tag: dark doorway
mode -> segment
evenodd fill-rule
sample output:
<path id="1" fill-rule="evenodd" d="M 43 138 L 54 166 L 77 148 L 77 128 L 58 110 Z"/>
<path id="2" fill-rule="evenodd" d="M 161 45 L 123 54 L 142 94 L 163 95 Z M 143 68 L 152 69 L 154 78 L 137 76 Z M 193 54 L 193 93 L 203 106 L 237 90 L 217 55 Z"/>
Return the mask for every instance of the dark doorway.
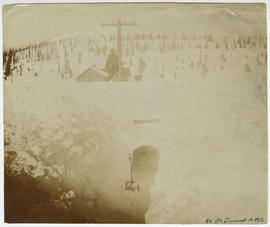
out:
<path id="1" fill-rule="evenodd" d="M 144 146 L 137 148 L 133 153 L 133 169 L 134 173 L 133 173 L 136 180 L 141 186 L 142 191 L 143 189 L 150 188 L 154 182 L 154 178 L 156 173 L 158 169 L 159 157 L 159 150 L 156 148 L 152 146 Z"/>

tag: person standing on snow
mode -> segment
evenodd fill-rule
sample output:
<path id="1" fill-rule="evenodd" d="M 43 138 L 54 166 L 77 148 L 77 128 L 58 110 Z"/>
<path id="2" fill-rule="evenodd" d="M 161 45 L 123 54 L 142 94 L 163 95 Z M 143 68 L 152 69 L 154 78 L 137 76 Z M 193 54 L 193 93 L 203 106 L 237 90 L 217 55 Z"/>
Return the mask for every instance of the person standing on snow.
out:
<path id="1" fill-rule="evenodd" d="M 112 80 L 114 76 L 118 74 L 119 70 L 119 66 L 118 57 L 115 53 L 114 49 L 111 49 L 110 52 L 109 57 L 108 55 L 107 61 L 105 65 L 105 71 L 108 72 L 108 81 Z"/>

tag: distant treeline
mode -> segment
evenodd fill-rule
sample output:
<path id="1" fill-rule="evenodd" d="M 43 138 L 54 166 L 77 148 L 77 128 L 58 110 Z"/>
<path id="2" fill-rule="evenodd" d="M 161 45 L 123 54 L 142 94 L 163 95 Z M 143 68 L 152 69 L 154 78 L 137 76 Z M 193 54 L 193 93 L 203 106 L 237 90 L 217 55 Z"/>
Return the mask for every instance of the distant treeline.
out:
<path id="1" fill-rule="evenodd" d="M 263 43 L 266 49 L 266 43 L 267 39 L 266 35 L 259 34 L 253 35 L 214 35 L 210 33 L 199 35 L 194 35 L 178 34 L 170 35 L 164 32 L 156 34 L 150 33 L 143 33 L 127 34 L 121 37 L 123 42 L 127 41 L 150 40 L 168 40 L 168 39 L 172 41 L 183 40 L 197 41 L 202 40 L 216 43 L 222 41 L 224 42 L 224 45 L 228 44 L 229 40 L 232 40 L 235 47 L 244 48 L 248 45 L 253 44 L 251 45 L 256 45 L 256 41 Z M 51 45 L 57 45 L 57 43 L 61 44 L 69 42 L 71 43 L 76 42 L 80 39 L 77 37 L 68 37 L 66 38 L 62 38 L 56 41 L 50 41 L 31 44 L 16 48 L 4 48 L 3 54 L 4 58 L 3 57 L 4 64 L 6 60 L 6 56 L 11 56 L 10 50 L 13 53 L 20 52 L 32 49 L 39 49 L 46 46 Z M 87 39 L 88 44 L 92 43 L 101 42 L 112 42 L 116 40 L 116 35 L 102 35 L 98 36 L 94 35 L 90 35 Z"/>
<path id="2" fill-rule="evenodd" d="M 116 35 L 102 35 L 91 34 L 87 37 L 82 38 L 76 37 L 68 37 L 51 40 L 50 41 L 31 44 L 17 48 L 6 48 L 3 52 L 3 61 L 5 78 L 11 75 L 14 69 L 22 71 L 26 64 L 30 62 L 37 62 L 53 60 L 58 63 L 58 70 L 59 72 L 63 71 L 64 66 L 70 64 L 69 60 L 80 63 L 83 57 L 90 53 L 95 56 L 107 56 L 109 52 L 110 47 L 115 46 L 116 42 Z M 262 34 L 248 35 L 213 35 L 212 33 L 208 33 L 199 35 L 175 34 L 168 34 L 164 32 L 155 34 L 151 33 L 142 33 L 126 34 L 122 36 L 122 51 L 123 57 L 128 56 L 134 56 L 138 53 L 144 53 L 150 51 L 156 51 L 161 54 L 169 52 L 176 52 L 181 51 L 184 49 L 219 49 L 223 50 L 252 48 L 265 49 L 267 48 L 267 40 L 266 35 Z"/>

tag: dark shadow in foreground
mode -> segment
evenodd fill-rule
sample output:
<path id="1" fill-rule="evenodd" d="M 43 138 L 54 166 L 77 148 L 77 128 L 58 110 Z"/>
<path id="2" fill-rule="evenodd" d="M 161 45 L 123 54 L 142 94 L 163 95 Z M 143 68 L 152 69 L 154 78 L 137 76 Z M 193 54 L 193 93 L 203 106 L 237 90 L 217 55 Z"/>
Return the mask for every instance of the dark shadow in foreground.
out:
<path id="1" fill-rule="evenodd" d="M 56 179 L 50 176 L 44 177 L 45 176 L 35 178 L 23 171 L 18 175 L 10 175 L 6 160 L 5 165 L 4 193 L 5 197 L 5 222 L 10 223 L 145 223 L 145 214 L 148 209 L 150 198 L 150 190 L 154 181 L 154 176 L 158 168 L 159 151 L 153 147 L 149 146 L 144 146 L 135 150 L 133 154 L 134 160 L 134 176 L 140 187 L 140 193 L 129 193 L 128 199 L 134 207 L 133 212 L 124 211 L 112 208 L 102 197 L 97 191 L 96 196 L 92 197 L 79 191 L 75 191 L 76 197 L 72 198 L 68 198 L 69 187 L 60 182 Z M 61 190 L 58 189 L 61 184 Z M 89 207 L 89 200 L 91 204 Z"/>

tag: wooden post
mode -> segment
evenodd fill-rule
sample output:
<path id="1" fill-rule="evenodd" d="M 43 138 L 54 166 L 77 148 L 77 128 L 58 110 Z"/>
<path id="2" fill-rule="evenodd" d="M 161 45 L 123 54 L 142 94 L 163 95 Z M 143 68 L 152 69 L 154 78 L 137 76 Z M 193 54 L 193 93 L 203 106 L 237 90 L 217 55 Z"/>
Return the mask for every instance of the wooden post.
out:
<path id="1" fill-rule="evenodd" d="M 118 20 L 117 25 L 117 41 L 118 57 L 119 69 L 119 73 L 121 76 L 122 64 L 122 45 L 121 30 L 121 20 Z"/>

